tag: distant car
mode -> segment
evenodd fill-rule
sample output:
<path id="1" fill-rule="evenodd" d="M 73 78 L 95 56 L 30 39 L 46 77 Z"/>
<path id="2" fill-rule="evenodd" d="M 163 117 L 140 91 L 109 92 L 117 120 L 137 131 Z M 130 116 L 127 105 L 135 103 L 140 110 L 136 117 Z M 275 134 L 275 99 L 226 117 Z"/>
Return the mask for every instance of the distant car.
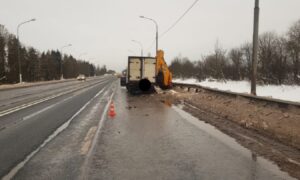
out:
<path id="1" fill-rule="evenodd" d="M 81 81 L 85 81 L 86 79 L 85 75 L 81 74 L 79 76 L 78 74 L 77 80 Z"/>

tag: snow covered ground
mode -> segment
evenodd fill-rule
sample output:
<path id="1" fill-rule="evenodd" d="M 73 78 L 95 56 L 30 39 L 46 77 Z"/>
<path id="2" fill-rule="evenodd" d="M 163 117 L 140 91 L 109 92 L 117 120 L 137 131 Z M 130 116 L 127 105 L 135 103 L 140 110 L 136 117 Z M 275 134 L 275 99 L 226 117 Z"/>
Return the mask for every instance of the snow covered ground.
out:
<path id="1" fill-rule="evenodd" d="M 300 86 L 280 85 L 271 85 L 259 86 L 258 84 L 257 89 L 257 95 L 260 96 L 265 96 L 274 98 L 279 99 L 291 101 L 300 102 Z M 198 84 L 202 86 L 213 88 L 216 88 L 222 90 L 228 90 L 233 92 L 246 93 L 250 93 L 250 86 L 251 88 L 250 82 L 246 81 L 229 81 L 223 82 L 213 81 L 211 82 L 207 80 L 199 82 L 195 79 L 184 79 L 186 80 L 178 79 L 174 79 L 173 82 L 191 84 Z"/>

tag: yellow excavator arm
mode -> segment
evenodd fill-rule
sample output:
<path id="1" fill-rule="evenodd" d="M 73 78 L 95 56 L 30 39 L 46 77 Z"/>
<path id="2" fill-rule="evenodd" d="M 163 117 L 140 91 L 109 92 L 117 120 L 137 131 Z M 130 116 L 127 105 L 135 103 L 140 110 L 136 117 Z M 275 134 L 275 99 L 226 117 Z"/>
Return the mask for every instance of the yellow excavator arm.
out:
<path id="1" fill-rule="evenodd" d="M 156 83 L 163 89 L 167 89 L 172 87 L 172 74 L 169 69 L 164 59 L 164 52 L 162 50 L 158 50 L 157 52 L 156 63 Z"/>

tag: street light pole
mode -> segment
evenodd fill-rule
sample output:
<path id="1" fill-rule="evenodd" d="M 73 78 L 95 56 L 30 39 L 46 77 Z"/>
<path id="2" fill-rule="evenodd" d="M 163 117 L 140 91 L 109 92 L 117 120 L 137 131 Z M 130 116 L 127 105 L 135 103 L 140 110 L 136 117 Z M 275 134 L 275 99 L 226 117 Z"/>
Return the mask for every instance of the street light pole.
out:
<path id="1" fill-rule="evenodd" d="M 148 19 L 149 20 L 155 23 L 156 29 L 156 55 L 157 57 L 158 45 L 158 26 L 157 22 L 153 19 L 143 16 L 140 16 L 140 18 Z"/>
<path id="2" fill-rule="evenodd" d="M 20 48 L 19 33 L 19 29 L 21 26 L 22 25 L 26 23 L 27 23 L 37 20 L 33 18 L 34 19 L 31 19 L 27 21 L 21 22 L 23 23 L 18 24 L 17 29 L 17 38 L 18 44 L 17 51 L 18 57 L 18 61 L 19 77 L 19 83 L 22 83 L 22 71 L 21 67 L 20 52 Z"/>
<path id="3" fill-rule="evenodd" d="M 259 26 L 259 0 L 255 0 L 254 17 L 253 41 L 253 45 L 252 62 L 252 66 L 251 83 L 251 93 L 252 95 L 256 95 L 256 84 L 257 72 L 257 68 L 258 50 L 258 44 Z"/>
<path id="4" fill-rule="evenodd" d="M 139 44 L 141 48 L 141 56 L 143 56 L 143 46 L 141 42 L 134 40 L 131 41 L 138 44 Z"/>
<path id="5" fill-rule="evenodd" d="M 63 57 L 63 50 L 64 48 L 72 46 L 72 44 L 67 44 L 69 45 L 66 45 L 60 48 L 62 49 L 60 49 L 61 55 L 60 68 L 60 70 L 61 78 L 59 79 L 63 80 L 64 79 L 63 76 L 63 69 L 62 65 Z"/>

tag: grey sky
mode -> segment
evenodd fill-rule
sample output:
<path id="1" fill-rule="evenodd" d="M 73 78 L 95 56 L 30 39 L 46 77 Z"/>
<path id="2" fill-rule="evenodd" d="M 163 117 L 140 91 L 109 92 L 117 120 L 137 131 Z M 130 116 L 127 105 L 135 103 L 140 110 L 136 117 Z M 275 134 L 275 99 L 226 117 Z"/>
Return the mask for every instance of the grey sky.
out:
<path id="1" fill-rule="evenodd" d="M 139 46 L 130 40 L 134 39 L 140 41 L 144 46 L 145 55 L 150 51 L 153 56 L 156 44 L 151 45 L 155 37 L 155 27 L 153 22 L 138 18 L 142 15 L 155 19 L 158 23 L 160 33 L 164 32 L 195 0 L 70 0 L 1 0 L 0 13 L 0 21 L 11 33 L 16 33 L 17 24 L 32 17 L 38 20 L 22 26 L 20 40 L 27 45 L 31 45 L 41 51 L 52 49 L 58 49 L 69 42 L 74 46 L 64 49 L 65 53 L 78 57 L 82 53 L 88 53 L 81 58 L 100 65 L 106 64 L 110 68 L 120 71 L 125 68 L 128 55 L 133 55 L 129 50 L 134 51 L 137 56 L 140 52 Z M 198 60 L 202 56 L 212 51 L 217 39 L 224 48 L 232 48 L 252 39 L 252 31 L 254 0 L 199 0 L 192 10 L 167 34 L 159 40 L 159 48 L 165 50 L 165 58 L 168 63 L 176 56 L 180 54 L 194 60 Z M 285 32 L 291 24 L 300 18 L 300 0 L 261 0 L 260 32 L 274 31 L 280 34 Z"/>

